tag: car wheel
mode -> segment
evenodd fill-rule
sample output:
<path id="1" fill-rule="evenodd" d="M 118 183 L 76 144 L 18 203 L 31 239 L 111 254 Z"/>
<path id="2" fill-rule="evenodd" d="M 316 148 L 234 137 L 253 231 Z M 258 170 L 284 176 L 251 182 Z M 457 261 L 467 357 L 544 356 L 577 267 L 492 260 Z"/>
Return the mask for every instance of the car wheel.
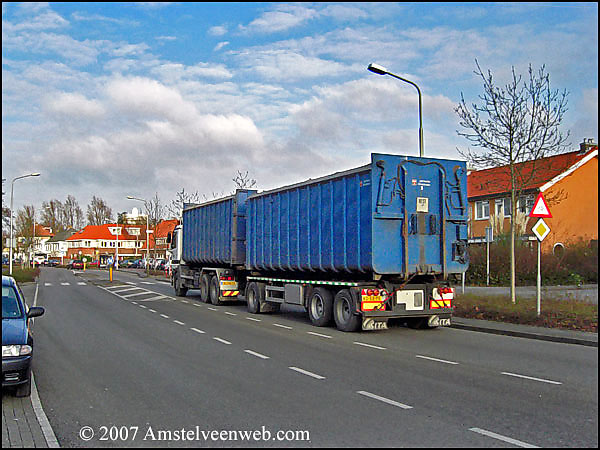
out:
<path id="1" fill-rule="evenodd" d="M 26 383 L 19 386 L 15 389 L 15 396 L 18 397 L 29 397 L 31 394 L 31 372 L 28 370 L 27 372 L 28 380 Z"/>

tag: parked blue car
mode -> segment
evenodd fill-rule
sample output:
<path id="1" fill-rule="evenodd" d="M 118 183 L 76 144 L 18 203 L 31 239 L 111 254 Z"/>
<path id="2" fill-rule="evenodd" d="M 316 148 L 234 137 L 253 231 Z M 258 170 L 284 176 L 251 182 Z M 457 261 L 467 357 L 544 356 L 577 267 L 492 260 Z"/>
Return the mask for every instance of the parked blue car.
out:
<path id="1" fill-rule="evenodd" d="M 27 309 L 22 292 L 13 277 L 2 275 L 2 389 L 9 388 L 15 388 L 15 396 L 20 397 L 28 397 L 31 392 L 31 365 L 33 354 L 33 339 L 31 335 L 29 324 L 30 319 L 44 314 L 45 310 L 41 307 L 32 307 Z"/>

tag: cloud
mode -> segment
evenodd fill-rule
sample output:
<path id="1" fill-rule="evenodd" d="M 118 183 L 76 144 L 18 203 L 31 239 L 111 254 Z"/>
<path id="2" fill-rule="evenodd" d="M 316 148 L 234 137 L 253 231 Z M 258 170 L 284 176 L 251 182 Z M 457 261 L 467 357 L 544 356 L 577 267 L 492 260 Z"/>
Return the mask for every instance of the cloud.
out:
<path id="1" fill-rule="evenodd" d="M 209 35 L 214 36 L 222 36 L 226 34 L 228 30 L 225 26 L 214 26 L 210 28 L 209 27 L 208 33 Z"/>
<path id="2" fill-rule="evenodd" d="M 104 115 L 105 111 L 104 107 L 97 100 L 90 100 L 78 93 L 62 93 L 45 99 L 45 104 L 47 112 L 60 114 L 74 118 L 100 118 Z"/>
<path id="3" fill-rule="evenodd" d="M 297 27 L 305 23 L 311 19 L 317 17 L 318 13 L 315 9 L 302 6 L 284 5 L 277 5 L 278 10 L 264 12 L 260 17 L 254 20 L 247 26 L 240 26 L 240 30 L 246 33 L 259 33 L 264 34 L 285 31 L 291 28 Z"/>

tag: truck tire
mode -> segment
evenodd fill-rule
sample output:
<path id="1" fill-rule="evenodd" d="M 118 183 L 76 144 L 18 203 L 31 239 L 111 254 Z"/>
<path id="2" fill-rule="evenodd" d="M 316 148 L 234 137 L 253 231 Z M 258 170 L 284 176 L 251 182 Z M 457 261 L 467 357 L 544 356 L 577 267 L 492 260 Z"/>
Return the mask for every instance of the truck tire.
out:
<path id="1" fill-rule="evenodd" d="M 340 331 L 351 332 L 357 331 L 361 325 L 361 319 L 359 315 L 354 314 L 354 303 L 350 291 L 346 289 L 342 289 L 336 294 L 333 307 L 333 316 L 337 327 Z"/>
<path id="2" fill-rule="evenodd" d="M 260 290 L 258 284 L 254 282 L 252 282 L 248 285 L 246 293 L 247 307 L 249 313 L 256 314 L 260 313 Z"/>
<path id="3" fill-rule="evenodd" d="M 201 279 L 200 300 L 205 303 L 207 303 L 210 301 L 209 292 L 210 276 L 207 274 L 203 274 Z"/>
<path id="4" fill-rule="evenodd" d="M 315 288 L 310 297 L 308 303 L 308 311 L 311 322 L 316 326 L 321 327 L 329 325 L 331 323 L 333 312 L 333 300 L 331 292 L 324 288 Z"/>
<path id="5" fill-rule="evenodd" d="M 209 293 L 210 301 L 213 305 L 218 306 L 222 305 L 223 304 L 221 300 L 219 298 L 220 293 L 219 282 L 217 275 L 213 275 L 210 280 L 209 287 Z"/>
<path id="6" fill-rule="evenodd" d="M 182 282 L 178 274 L 177 274 L 175 278 L 175 292 L 177 296 L 180 296 L 185 297 L 187 293 L 188 289 L 182 285 Z"/>

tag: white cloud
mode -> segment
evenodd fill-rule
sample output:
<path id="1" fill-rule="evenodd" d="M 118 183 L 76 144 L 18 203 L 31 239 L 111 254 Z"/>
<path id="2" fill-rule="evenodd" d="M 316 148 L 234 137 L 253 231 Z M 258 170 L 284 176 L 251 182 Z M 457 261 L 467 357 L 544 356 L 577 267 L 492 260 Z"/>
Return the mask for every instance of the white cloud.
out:
<path id="1" fill-rule="evenodd" d="M 99 118 L 103 116 L 105 112 L 104 108 L 101 103 L 95 100 L 90 100 L 78 93 L 61 93 L 45 99 L 45 102 L 47 111 L 51 113 L 57 113 L 74 118 Z"/>
<path id="2" fill-rule="evenodd" d="M 303 6 L 285 5 L 277 5 L 278 10 L 265 12 L 258 18 L 254 20 L 246 27 L 240 25 L 240 30 L 249 33 L 272 33 L 284 31 L 301 25 L 318 15 L 317 10 Z"/>
<path id="3" fill-rule="evenodd" d="M 222 36 L 228 33 L 227 27 L 223 26 L 214 26 L 210 28 L 209 27 L 208 33 L 209 35 L 214 36 Z"/>

